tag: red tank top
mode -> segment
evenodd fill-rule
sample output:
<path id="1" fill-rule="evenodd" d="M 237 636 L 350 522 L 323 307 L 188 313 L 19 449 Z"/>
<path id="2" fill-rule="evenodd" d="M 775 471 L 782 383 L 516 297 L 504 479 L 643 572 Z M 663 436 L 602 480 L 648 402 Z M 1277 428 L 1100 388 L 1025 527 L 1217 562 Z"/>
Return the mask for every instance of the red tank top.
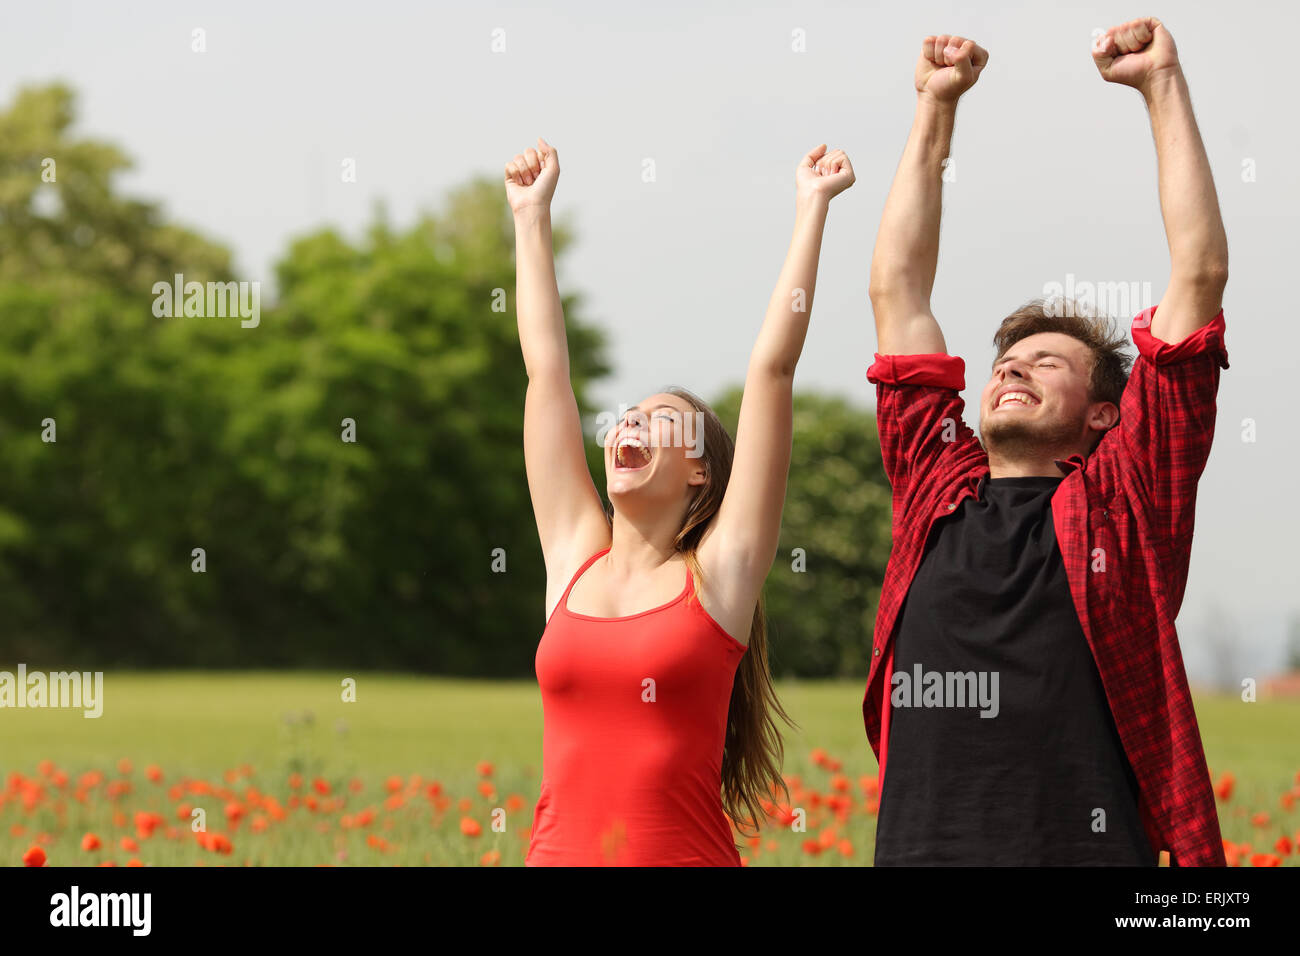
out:
<path id="1" fill-rule="evenodd" d="M 739 857 L 721 799 L 721 767 L 729 705 L 736 669 L 747 648 L 729 635 L 695 599 L 689 567 L 684 590 L 668 604 L 627 617 L 599 618 L 570 612 L 567 601 L 575 582 L 609 547 L 590 557 L 576 573 L 548 621 L 534 658 L 544 711 L 543 776 L 525 865 L 740 866 Z"/>

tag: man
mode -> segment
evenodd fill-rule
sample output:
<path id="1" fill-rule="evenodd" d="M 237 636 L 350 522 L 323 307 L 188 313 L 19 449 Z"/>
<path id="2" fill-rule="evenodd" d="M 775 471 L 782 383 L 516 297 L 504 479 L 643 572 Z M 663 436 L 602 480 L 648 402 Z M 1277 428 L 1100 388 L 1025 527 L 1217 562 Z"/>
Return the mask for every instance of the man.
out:
<path id="1" fill-rule="evenodd" d="M 1172 268 L 1165 298 L 1133 319 L 1133 371 L 1106 322 L 1053 303 L 1033 302 L 1007 318 L 995 336 L 997 355 L 980 399 L 981 444 L 963 420 L 964 362 L 950 355 L 929 303 L 937 263 L 942 181 L 958 98 L 977 81 L 989 55 L 970 40 L 954 36 L 926 37 L 916 71 L 917 115 L 883 213 L 869 283 L 880 348 L 866 376 L 877 385 L 877 412 L 884 464 L 892 486 L 893 546 L 879 606 L 863 715 L 882 772 L 875 864 L 1155 865 L 1166 849 L 1172 865 L 1225 865 L 1215 804 L 1174 626 L 1187 578 L 1197 482 L 1211 450 L 1219 369 L 1228 367 L 1221 302 L 1227 276 L 1227 247 L 1215 190 L 1172 37 L 1157 19 L 1145 18 L 1111 28 L 1093 44 L 1094 61 L 1104 80 L 1136 88 L 1147 103 L 1157 152 L 1160 197 Z"/>

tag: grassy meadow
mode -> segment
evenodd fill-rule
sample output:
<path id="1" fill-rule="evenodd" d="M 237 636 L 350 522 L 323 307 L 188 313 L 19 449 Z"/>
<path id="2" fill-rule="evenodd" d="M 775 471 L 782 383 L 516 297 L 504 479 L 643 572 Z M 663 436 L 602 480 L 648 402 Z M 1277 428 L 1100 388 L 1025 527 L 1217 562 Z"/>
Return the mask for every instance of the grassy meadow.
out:
<path id="1" fill-rule="evenodd" d="M 531 681 L 470 681 L 383 674 L 242 672 L 110 673 L 105 676 L 103 716 L 90 720 L 74 709 L 0 709 L 0 865 L 62 865 L 521 865 L 541 774 L 542 709 L 537 686 Z M 796 801 L 808 811 L 807 832 L 795 833 L 772 822 L 753 841 L 743 841 L 746 865 L 870 865 L 873 844 L 876 764 L 860 721 L 862 682 L 779 682 L 777 693 L 800 729 L 787 731 L 785 767 Z M 1230 857 L 1241 865 L 1296 865 L 1300 819 L 1300 700 L 1246 702 L 1200 693 L 1196 704 Z M 356 679 L 356 701 L 343 702 L 340 683 L 346 675 Z M 196 807 L 206 816 L 202 833 L 191 829 Z"/>

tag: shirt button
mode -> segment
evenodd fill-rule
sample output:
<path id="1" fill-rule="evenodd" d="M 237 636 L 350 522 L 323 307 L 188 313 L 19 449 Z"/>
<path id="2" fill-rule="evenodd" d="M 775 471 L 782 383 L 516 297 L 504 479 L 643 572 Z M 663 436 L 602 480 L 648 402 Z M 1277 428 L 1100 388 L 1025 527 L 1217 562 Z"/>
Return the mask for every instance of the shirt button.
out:
<path id="1" fill-rule="evenodd" d="M 955 503 L 951 503 L 947 505 L 947 510 L 951 511 L 955 509 L 956 505 Z"/>
<path id="2" fill-rule="evenodd" d="M 877 646 L 874 651 L 874 656 L 879 656 L 880 654 L 880 650 Z"/>

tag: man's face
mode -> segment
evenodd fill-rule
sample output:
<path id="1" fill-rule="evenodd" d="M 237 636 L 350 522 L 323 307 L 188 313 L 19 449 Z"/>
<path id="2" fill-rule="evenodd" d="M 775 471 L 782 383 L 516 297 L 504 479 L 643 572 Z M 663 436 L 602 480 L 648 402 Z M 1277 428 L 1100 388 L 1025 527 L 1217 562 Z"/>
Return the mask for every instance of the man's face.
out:
<path id="1" fill-rule="evenodd" d="M 993 363 L 992 375 L 981 396 L 981 434 L 986 450 L 996 448 L 1002 456 L 1011 458 L 1041 454 L 1044 449 L 1076 448 L 1079 454 L 1087 454 L 1098 430 L 1104 431 L 1119 413 L 1113 404 L 1089 402 L 1089 386 L 1094 354 L 1080 341 L 1060 332 L 1036 333 L 1017 342 Z"/>

